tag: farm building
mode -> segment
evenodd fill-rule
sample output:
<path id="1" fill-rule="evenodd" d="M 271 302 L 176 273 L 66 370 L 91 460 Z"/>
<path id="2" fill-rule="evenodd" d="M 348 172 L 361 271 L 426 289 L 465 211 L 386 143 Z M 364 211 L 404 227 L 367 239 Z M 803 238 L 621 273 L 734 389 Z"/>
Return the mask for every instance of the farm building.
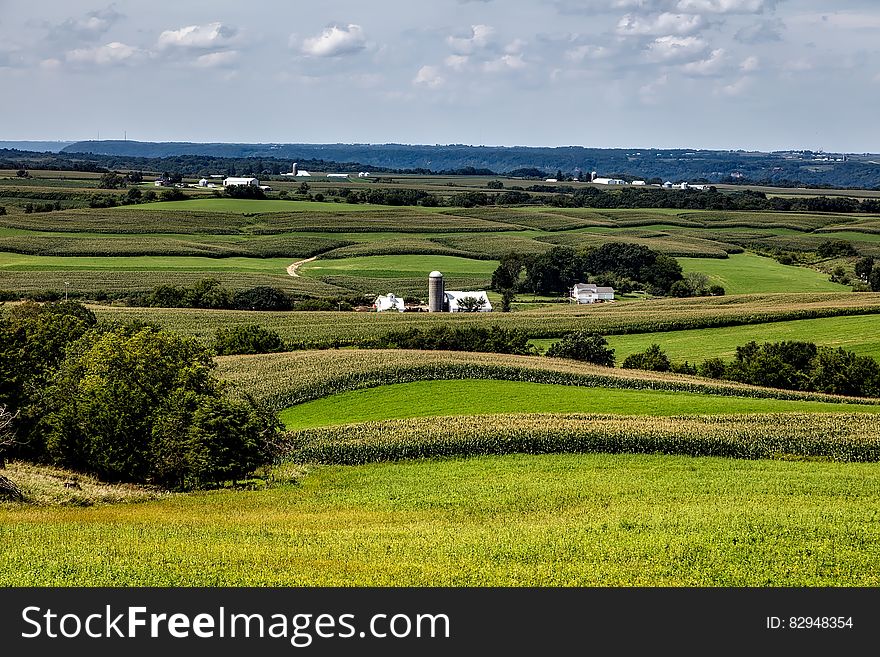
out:
<path id="1" fill-rule="evenodd" d="M 634 180 L 631 184 L 634 186 L 645 186 L 647 185 L 646 181 L 642 180 Z"/>
<path id="2" fill-rule="evenodd" d="M 610 185 L 626 185 L 627 183 L 626 181 L 621 179 L 601 178 L 596 178 L 591 181 L 595 184 Z"/>
<path id="3" fill-rule="evenodd" d="M 374 309 L 378 312 L 394 311 L 403 312 L 405 311 L 405 305 L 403 299 L 391 293 L 386 295 L 377 297 L 377 298 L 373 305 Z"/>
<path id="4" fill-rule="evenodd" d="M 614 289 L 610 287 L 600 287 L 593 284 L 576 284 L 572 289 L 570 295 L 570 299 L 577 304 L 588 304 L 599 303 L 609 301 L 614 301 Z"/>
<path id="5" fill-rule="evenodd" d="M 349 174 L 343 174 L 329 173 L 325 175 L 328 178 L 343 179 L 347 179 L 350 177 Z"/>
<path id="6" fill-rule="evenodd" d="M 249 177 L 248 178 L 242 177 L 229 177 L 223 180 L 224 187 L 237 186 L 248 186 L 259 187 L 261 182 L 257 178 Z"/>
<path id="7" fill-rule="evenodd" d="M 485 291 L 464 292 L 450 291 L 445 293 L 445 305 L 449 313 L 461 312 L 492 312 L 492 306 Z"/>

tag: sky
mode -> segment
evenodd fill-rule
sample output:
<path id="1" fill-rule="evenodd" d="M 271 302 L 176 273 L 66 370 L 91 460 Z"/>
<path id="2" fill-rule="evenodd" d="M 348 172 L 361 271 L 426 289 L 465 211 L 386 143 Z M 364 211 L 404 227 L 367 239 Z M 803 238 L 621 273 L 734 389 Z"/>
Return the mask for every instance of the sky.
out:
<path id="1" fill-rule="evenodd" d="M 880 1 L 862 0 L 345 0 L 319 2 L 206 0 L 131 2 L 80 0 L 0 1 L 0 140 L 129 139 L 147 141 L 301 143 L 389 143 L 782 150 L 805 149 L 839 152 L 880 152 Z"/>

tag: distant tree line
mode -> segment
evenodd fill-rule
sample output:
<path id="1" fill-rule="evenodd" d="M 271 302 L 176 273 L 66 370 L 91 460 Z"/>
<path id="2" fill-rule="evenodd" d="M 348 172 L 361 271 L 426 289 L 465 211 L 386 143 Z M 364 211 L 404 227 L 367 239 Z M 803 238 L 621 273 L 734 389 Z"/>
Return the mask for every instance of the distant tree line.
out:
<path id="1" fill-rule="evenodd" d="M 864 397 L 880 397 L 880 364 L 872 357 L 860 356 L 841 348 L 822 347 L 810 342 L 792 341 L 759 344 L 753 341 L 737 348 L 734 360 L 728 363 L 718 358 L 709 359 L 698 365 L 673 363 L 656 343 L 644 352 L 628 356 L 623 363 L 623 368 L 689 374 L 761 386 L 791 390 Z"/>
<path id="2" fill-rule="evenodd" d="M 77 303 L 69 302 L 40 305 L 29 303 L 5 310 L 0 318 L 0 405 L 12 418 L 13 439 L 5 439 L 1 459 L 10 457 L 53 464 L 98 476 L 104 480 L 150 483 L 176 489 L 200 488 L 244 477 L 271 457 L 280 432 L 278 419 L 251 398 L 232 397 L 214 374 L 213 352 L 195 339 L 182 337 L 145 324 L 100 325 L 91 311 Z"/>
<path id="3" fill-rule="evenodd" d="M 524 355 L 536 354 L 535 349 L 529 345 L 529 339 L 526 333 L 516 330 L 511 330 L 495 325 L 488 327 L 473 326 L 461 327 L 441 325 L 425 329 L 415 328 L 389 332 L 372 342 L 369 346 L 388 349 L 409 349 L 478 352 Z"/>

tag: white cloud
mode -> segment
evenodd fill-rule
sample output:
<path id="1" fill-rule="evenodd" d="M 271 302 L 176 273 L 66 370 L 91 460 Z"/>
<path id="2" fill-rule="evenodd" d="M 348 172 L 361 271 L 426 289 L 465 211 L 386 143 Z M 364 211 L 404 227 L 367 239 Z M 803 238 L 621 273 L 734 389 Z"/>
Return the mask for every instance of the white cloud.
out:
<path id="1" fill-rule="evenodd" d="M 527 64 L 523 59 L 522 55 L 512 55 L 508 54 L 501 57 L 484 63 L 483 70 L 490 73 L 496 73 L 519 70 L 526 68 Z"/>
<path id="2" fill-rule="evenodd" d="M 219 68 L 233 65 L 238 61 L 240 53 L 234 50 L 222 51 L 205 54 L 195 58 L 194 66 L 201 68 Z"/>
<path id="3" fill-rule="evenodd" d="M 766 9 L 772 9 L 776 4 L 778 0 L 679 0 L 676 7 L 681 11 L 689 11 L 703 13 L 736 14 L 742 14 L 761 13 Z"/>
<path id="4" fill-rule="evenodd" d="M 145 53 L 135 47 L 118 42 L 113 42 L 99 47 L 75 49 L 67 52 L 66 57 L 68 62 L 76 64 L 111 65 L 127 63 L 135 60 Z"/>
<path id="5" fill-rule="evenodd" d="M 420 68 L 416 76 L 413 81 L 414 84 L 430 88 L 437 88 L 442 86 L 446 81 L 438 67 L 426 65 Z"/>
<path id="6" fill-rule="evenodd" d="M 754 56 L 750 56 L 741 62 L 740 66 L 740 70 L 744 72 L 753 72 L 758 70 L 760 66 L 760 61 L 758 57 Z"/>
<path id="7" fill-rule="evenodd" d="M 201 25 L 194 25 L 186 26 L 176 30 L 167 30 L 162 32 L 158 39 L 158 46 L 160 50 L 179 49 L 188 49 L 195 50 L 214 49 L 227 46 L 234 41 L 237 31 L 234 27 L 218 22 Z"/>
<path id="8" fill-rule="evenodd" d="M 679 37 L 670 35 L 657 38 L 647 46 L 646 52 L 649 59 L 656 62 L 673 62 L 685 60 L 691 60 L 703 54 L 708 48 L 708 43 L 703 39 L 691 36 L 685 37 Z"/>
<path id="9" fill-rule="evenodd" d="M 668 75 L 664 74 L 658 78 L 642 86 L 639 90 L 640 99 L 647 104 L 656 104 L 658 100 L 657 96 L 660 91 L 667 86 L 669 80 Z"/>
<path id="10" fill-rule="evenodd" d="M 466 67 L 470 60 L 469 56 L 463 55 L 449 55 L 444 61 L 446 66 L 455 70 L 461 70 Z"/>
<path id="11" fill-rule="evenodd" d="M 743 77 L 727 85 L 722 86 L 718 91 L 723 95 L 733 97 L 742 95 L 747 91 L 751 84 L 751 80 L 747 77 Z"/>
<path id="12" fill-rule="evenodd" d="M 687 74 L 693 75 L 704 76 L 717 75 L 724 68 L 726 60 L 726 55 L 724 49 L 717 49 L 712 51 L 706 59 L 690 62 L 682 66 L 682 70 Z"/>
<path id="13" fill-rule="evenodd" d="M 624 36 L 690 35 L 705 27 L 705 20 L 701 15 L 674 14 L 666 12 L 655 16 L 649 17 L 632 14 L 627 14 L 620 19 L 616 29 L 617 33 Z"/>
<path id="14" fill-rule="evenodd" d="M 447 43 L 456 54 L 467 55 L 486 48 L 490 43 L 495 31 L 493 27 L 480 24 L 471 26 L 471 34 L 465 37 L 453 36 L 447 37 Z"/>
<path id="15" fill-rule="evenodd" d="M 335 57 L 358 53 L 366 48 L 366 38 L 361 26 L 354 24 L 350 24 L 344 27 L 334 25 L 327 28 L 319 35 L 305 40 L 302 45 L 302 52 L 308 56 L 317 57 Z"/>
<path id="16" fill-rule="evenodd" d="M 83 18 L 70 18 L 57 25 L 50 27 L 49 38 L 56 41 L 62 41 L 79 40 L 86 41 L 100 38 L 125 16 L 116 10 L 115 5 L 111 4 L 107 8 L 87 13 Z"/>

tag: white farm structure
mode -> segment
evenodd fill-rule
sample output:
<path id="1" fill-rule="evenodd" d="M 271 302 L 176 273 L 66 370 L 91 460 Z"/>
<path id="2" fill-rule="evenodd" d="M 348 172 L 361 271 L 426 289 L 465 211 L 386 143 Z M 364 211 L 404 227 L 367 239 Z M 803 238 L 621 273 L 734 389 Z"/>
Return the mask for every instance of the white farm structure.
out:
<path id="1" fill-rule="evenodd" d="M 377 312 L 383 312 L 392 311 L 405 312 L 405 304 L 403 299 L 391 293 L 378 297 L 374 303 L 373 306 Z"/>
<path id="2" fill-rule="evenodd" d="M 447 312 L 453 313 L 460 312 L 492 312 L 492 307 L 486 292 L 482 291 L 467 292 L 449 291 L 445 293 L 445 303 L 447 308 Z"/>
<path id="3" fill-rule="evenodd" d="M 570 296 L 571 301 L 579 305 L 585 304 L 604 303 L 602 302 L 614 301 L 614 289 L 610 287 L 602 287 L 592 284 L 577 284 L 571 289 Z"/>
<path id="4" fill-rule="evenodd" d="M 260 187 L 260 182 L 257 178 L 249 177 L 229 177 L 223 180 L 223 187 L 242 186 L 247 186 Z"/>

